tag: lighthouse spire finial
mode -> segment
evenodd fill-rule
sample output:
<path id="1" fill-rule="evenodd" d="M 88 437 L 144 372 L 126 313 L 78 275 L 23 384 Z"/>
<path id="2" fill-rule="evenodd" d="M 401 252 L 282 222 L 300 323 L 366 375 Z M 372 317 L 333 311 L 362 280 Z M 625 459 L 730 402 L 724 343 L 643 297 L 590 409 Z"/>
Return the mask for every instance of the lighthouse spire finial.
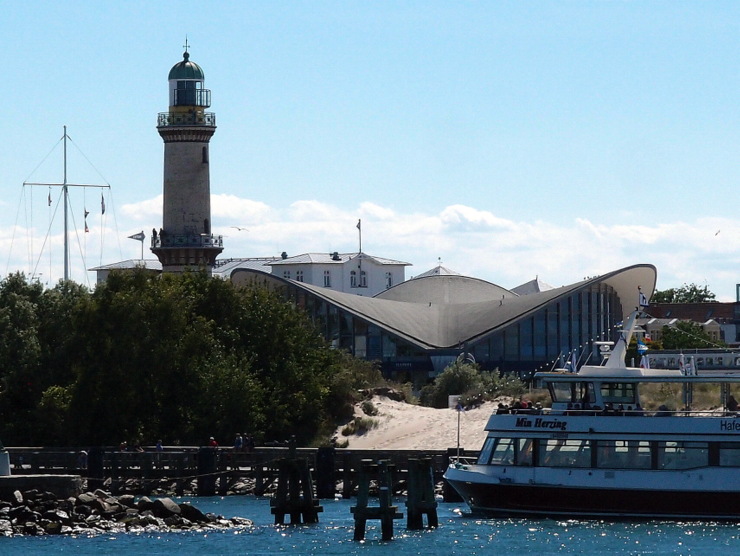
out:
<path id="1" fill-rule="evenodd" d="M 184 54 L 184 58 L 186 59 L 189 58 L 189 53 L 188 51 L 189 47 L 188 38 L 186 34 L 185 44 L 183 46 L 185 50 Z"/>

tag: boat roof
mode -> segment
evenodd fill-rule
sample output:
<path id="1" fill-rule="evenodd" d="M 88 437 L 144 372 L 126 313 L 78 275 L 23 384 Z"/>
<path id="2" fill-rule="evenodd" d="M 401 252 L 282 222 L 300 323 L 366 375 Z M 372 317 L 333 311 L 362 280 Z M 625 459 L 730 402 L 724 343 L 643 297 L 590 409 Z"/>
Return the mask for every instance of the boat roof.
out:
<path id="1" fill-rule="evenodd" d="M 561 371 L 539 372 L 535 374 L 533 378 L 548 382 L 565 382 L 569 383 L 586 382 L 641 382 L 664 383 L 668 382 L 685 383 L 740 383 L 740 372 L 705 371 L 697 375 L 685 375 L 680 370 L 649 369 L 626 367 L 616 369 L 612 368 L 589 366 L 584 366 L 579 372 L 575 373 L 565 370 Z"/>

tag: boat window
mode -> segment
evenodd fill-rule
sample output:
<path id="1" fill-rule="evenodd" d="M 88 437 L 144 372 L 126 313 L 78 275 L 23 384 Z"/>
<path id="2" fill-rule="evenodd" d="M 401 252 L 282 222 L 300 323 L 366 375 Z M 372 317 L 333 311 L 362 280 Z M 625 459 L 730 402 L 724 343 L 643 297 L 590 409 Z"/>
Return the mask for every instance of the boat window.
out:
<path id="1" fill-rule="evenodd" d="M 514 462 L 514 439 L 508 438 L 500 438 L 496 444 L 492 455 L 491 462 L 492 465 L 512 465 Z"/>
<path id="2" fill-rule="evenodd" d="M 719 446 L 720 451 L 719 454 L 719 466 L 725 466 L 740 467 L 740 443 L 720 443 Z"/>
<path id="3" fill-rule="evenodd" d="M 534 440 L 530 438 L 526 439 L 517 439 L 517 448 L 516 465 L 531 466 L 533 463 L 533 446 Z"/>
<path id="4" fill-rule="evenodd" d="M 581 398 L 583 402 L 591 404 L 595 403 L 596 399 L 594 391 L 594 387 L 593 383 L 589 382 L 587 383 L 583 383 L 582 386 Z"/>
<path id="5" fill-rule="evenodd" d="M 597 467 L 602 468 L 639 469 L 651 469 L 651 452 L 650 443 L 646 441 L 606 440 L 600 440 L 596 442 L 597 452 Z"/>
<path id="6" fill-rule="evenodd" d="M 490 459 L 491 454 L 496 440 L 495 438 L 487 438 L 483 446 L 479 455 L 478 462 L 480 464 L 488 464 Z"/>
<path id="7" fill-rule="evenodd" d="M 591 467 L 591 448 L 590 441 L 586 440 L 581 440 L 550 439 L 540 442 L 539 460 L 543 466 L 560 467 Z"/>
<path id="8" fill-rule="evenodd" d="M 553 383 L 549 383 L 549 387 L 551 395 L 553 402 L 570 402 L 574 401 L 573 396 L 572 383 L 561 383 L 555 382 Z"/>
<path id="9" fill-rule="evenodd" d="M 601 386 L 601 394 L 604 403 L 623 404 L 635 404 L 635 384 L 631 383 L 603 383 Z"/>
<path id="10" fill-rule="evenodd" d="M 688 469 L 707 466 L 709 453 L 707 442 L 684 442 L 668 441 L 668 442 L 658 442 L 658 469 Z"/>

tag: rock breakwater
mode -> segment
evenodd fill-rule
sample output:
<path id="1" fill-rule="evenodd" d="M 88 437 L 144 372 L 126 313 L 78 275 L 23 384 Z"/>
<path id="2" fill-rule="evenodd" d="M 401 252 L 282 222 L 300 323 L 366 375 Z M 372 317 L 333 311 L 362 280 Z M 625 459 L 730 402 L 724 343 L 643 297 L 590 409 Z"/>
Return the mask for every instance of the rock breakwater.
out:
<path id="1" fill-rule="evenodd" d="M 64 499 L 58 499 L 53 493 L 32 490 L 24 492 L 15 491 L 9 499 L 0 500 L 0 536 L 65 534 L 78 535 L 92 535 L 111 532 L 129 532 L 133 533 L 217 529 L 248 527 L 253 524 L 250 520 L 237 517 L 228 519 L 211 513 L 204 513 L 190 503 L 178 503 L 168 497 L 152 499 L 145 496 L 138 498 L 128 494 L 117 496 L 102 490 L 84 493 Z"/>

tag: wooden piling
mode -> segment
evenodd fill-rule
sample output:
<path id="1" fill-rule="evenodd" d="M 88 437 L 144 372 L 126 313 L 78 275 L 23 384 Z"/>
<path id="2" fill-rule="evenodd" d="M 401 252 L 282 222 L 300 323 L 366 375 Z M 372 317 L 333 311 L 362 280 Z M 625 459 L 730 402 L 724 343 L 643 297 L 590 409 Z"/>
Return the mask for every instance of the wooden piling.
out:
<path id="1" fill-rule="evenodd" d="M 335 449 L 331 447 L 318 448 L 316 459 L 316 469 L 317 497 L 320 499 L 334 499 L 336 493 L 335 472 Z"/>
<path id="2" fill-rule="evenodd" d="M 379 519 L 381 523 L 382 540 L 391 540 L 393 536 L 393 520 L 403 518 L 403 514 L 398 512 L 397 506 L 392 505 L 392 473 L 395 465 L 386 461 L 381 461 L 377 464 L 371 460 L 367 459 L 361 461 L 358 478 L 358 486 L 357 505 L 350 508 L 355 520 L 354 541 L 360 541 L 365 539 L 366 523 L 368 519 Z M 379 487 L 379 506 L 375 507 L 368 506 L 369 490 L 371 477 L 376 477 Z"/>
<path id="3" fill-rule="evenodd" d="M 429 528 L 438 528 L 437 503 L 434 497 L 434 482 L 431 458 L 427 457 L 408 459 L 408 485 L 406 506 L 407 510 L 407 528 L 413 530 L 423 529 L 423 516 L 427 515 L 427 523 Z"/>
<path id="4" fill-rule="evenodd" d="M 313 487 L 309 463 L 306 459 L 296 457 L 295 440 L 292 438 L 288 457 L 277 460 L 278 476 L 278 485 L 275 497 L 270 500 L 271 512 L 275 517 L 275 525 L 283 525 L 285 521 L 285 515 L 289 515 L 291 524 L 307 524 L 318 523 L 318 513 L 324 510 L 314 496 Z"/>
<path id="5" fill-rule="evenodd" d="M 216 448 L 210 447 L 201 447 L 198 452 L 197 461 L 197 492 L 198 496 L 214 496 L 216 492 Z"/>

